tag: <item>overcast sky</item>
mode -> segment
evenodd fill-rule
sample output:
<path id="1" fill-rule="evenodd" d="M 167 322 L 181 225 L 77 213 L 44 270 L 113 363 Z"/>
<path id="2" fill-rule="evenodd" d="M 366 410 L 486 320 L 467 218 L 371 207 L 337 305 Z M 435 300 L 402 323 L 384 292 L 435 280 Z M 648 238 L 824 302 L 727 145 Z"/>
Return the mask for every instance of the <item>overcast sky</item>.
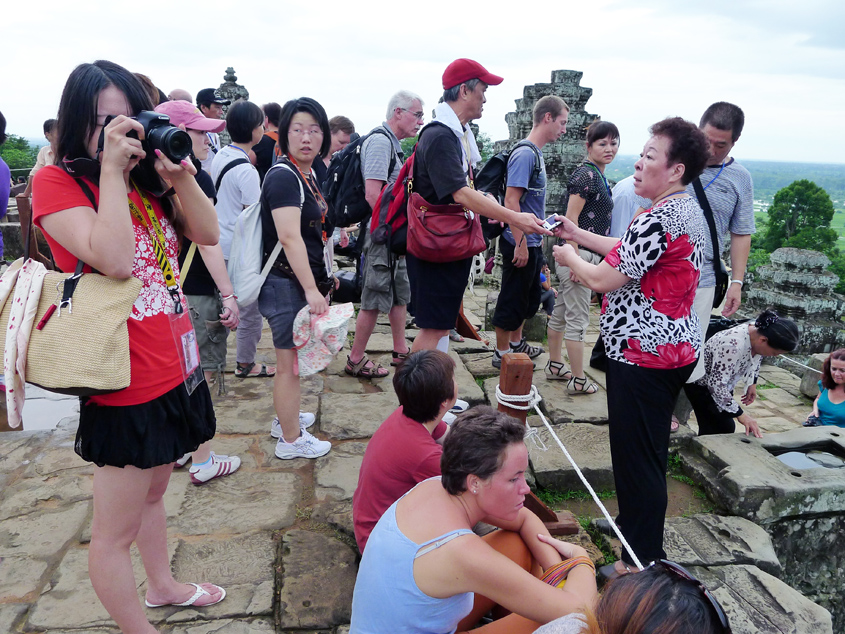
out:
<path id="1" fill-rule="evenodd" d="M 622 154 L 640 153 L 649 125 L 668 115 L 696 120 L 712 101 L 727 100 L 745 109 L 746 127 L 733 155 L 741 159 L 845 163 L 845 4 L 840 0 L 741 0 L 700 2 L 592 0 L 467 3 L 459 14 L 455 1 L 393 2 L 358 0 L 351 2 L 228 1 L 138 3 L 91 0 L 81 3 L 33 0 L 5 12 L 2 39 L 5 77 L 0 88 L 0 108 L 8 121 L 7 132 L 29 137 L 40 137 L 42 120 L 55 116 L 64 82 L 76 64 L 105 58 L 150 76 L 165 93 L 178 86 L 192 93 L 221 84 L 226 67 L 232 66 L 254 102 L 279 101 L 306 94 L 322 102 L 329 115 L 347 114 L 362 132 L 382 122 L 389 95 L 403 87 L 421 94 L 429 112 L 443 90 L 439 81 L 446 64 L 458 57 L 473 57 L 506 81 L 490 89 L 480 128 L 496 141 L 509 135 L 503 119 L 526 84 L 549 82 L 553 69 L 582 70 L 582 85 L 594 89 L 586 110 L 619 125 Z"/>

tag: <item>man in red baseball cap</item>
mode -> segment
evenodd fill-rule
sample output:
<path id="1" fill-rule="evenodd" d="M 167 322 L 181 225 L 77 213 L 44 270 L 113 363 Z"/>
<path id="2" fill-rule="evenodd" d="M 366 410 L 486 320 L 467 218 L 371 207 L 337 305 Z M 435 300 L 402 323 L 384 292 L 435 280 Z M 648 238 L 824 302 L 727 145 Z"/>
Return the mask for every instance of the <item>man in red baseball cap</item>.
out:
<path id="1" fill-rule="evenodd" d="M 463 58 L 450 63 L 443 74 L 443 100 L 434 108 L 434 121 L 421 130 L 416 148 L 414 170 L 414 191 L 432 205 L 457 203 L 477 214 L 508 224 L 527 234 L 539 233 L 549 234 L 534 215 L 517 212 L 499 205 L 497 201 L 472 188 L 470 174 L 481 158 L 469 125 L 470 121 L 481 118 L 487 85 L 498 85 L 503 81 L 502 77 L 492 74 L 476 61 Z M 409 253 L 406 259 L 415 319 L 420 331 L 413 344 L 413 351 L 432 349 L 448 350 L 448 333 L 455 325 L 473 258 L 444 262 L 431 262 L 416 257 Z"/>

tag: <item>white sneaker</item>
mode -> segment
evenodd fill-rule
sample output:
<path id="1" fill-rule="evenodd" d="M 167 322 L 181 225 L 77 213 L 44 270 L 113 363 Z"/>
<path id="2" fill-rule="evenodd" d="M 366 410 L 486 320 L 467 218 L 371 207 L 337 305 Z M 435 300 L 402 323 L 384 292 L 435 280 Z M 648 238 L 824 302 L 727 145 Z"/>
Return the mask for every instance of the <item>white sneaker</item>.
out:
<path id="1" fill-rule="evenodd" d="M 192 456 L 191 451 L 177 460 L 174 465 L 176 469 L 184 467 L 186 463 L 190 460 Z"/>
<path id="2" fill-rule="evenodd" d="M 454 413 L 458 413 L 468 410 L 469 406 L 468 402 L 460 399 L 456 399 L 456 401 L 450 411 Z"/>
<path id="3" fill-rule="evenodd" d="M 299 412 L 299 424 L 301 430 L 307 429 L 313 425 L 316 419 L 314 414 L 306 412 Z M 282 432 L 280 423 L 278 417 L 275 417 L 271 424 L 271 437 L 278 439 L 282 437 Z"/>
<path id="4" fill-rule="evenodd" d="M 300 436 L 292 443 L 286 442 L 283 437 L 280 437 L 276 445 L 275 454 L 277 458 L 283 459 L 306 458 L 316 458 L 327 454 L 331 448 L 331 443 L 328 441 L 323 441 L 316 438 L 304 429 L 300 429 Z"/>
<path id="5" fill-rule="evenodd" d="M 202 466 L 192 465 L 189 471 L 191 480 L 195 485 L 201 485 L 215 478 L 231 474 L 238 470 L 241 464 L 240 458 L 236 456 L 217 455 L 212 451 L 210 455 L 210 460 Z"/>
<path id="6" fill-rule="evenodd" d="M 450 426 L 454 423 L 456 419 L 456 415 L 454 413 L 450 412 L 446 412 L 443 416 L 442 420 L 448 425 Z"/>

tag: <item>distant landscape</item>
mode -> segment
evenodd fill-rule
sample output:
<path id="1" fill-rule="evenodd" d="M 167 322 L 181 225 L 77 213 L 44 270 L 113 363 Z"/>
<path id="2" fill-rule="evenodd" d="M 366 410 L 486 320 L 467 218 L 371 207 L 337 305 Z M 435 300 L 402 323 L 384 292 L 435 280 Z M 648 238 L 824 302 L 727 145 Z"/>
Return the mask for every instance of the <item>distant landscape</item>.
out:
<path id="1" fill-rule="evenodd" d="M 767 209 L 777 191 L 797 180 L 806 179 L 815 183 L 827 191 L 833 201 L 835 212 L 831 225 L 839 234 L 839 247 L 845 250 L 845 165 L 839 164 L 794 163 L 784 162 L 746 160 L 740 159 L 741 164 L 747 168 L 751 174 L 754 186 L 755 210 L 758 221 L 765 221 Z M 616 182 L 634 173 L 634 164 L 639 156 L 627 155 L 619 155 L 607 169 L 607 178 Z"/>

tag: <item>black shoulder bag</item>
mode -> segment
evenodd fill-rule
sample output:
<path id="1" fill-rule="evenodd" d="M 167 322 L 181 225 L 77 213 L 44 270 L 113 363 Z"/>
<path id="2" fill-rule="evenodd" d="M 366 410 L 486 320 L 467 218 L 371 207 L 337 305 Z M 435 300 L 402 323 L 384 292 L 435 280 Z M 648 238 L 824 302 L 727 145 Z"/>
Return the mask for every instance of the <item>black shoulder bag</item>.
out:
<path id="1" fill-rule="evenodd" d="M 693 182 L 693 186 L 698 200 L 708 224 L 711 239 L 713 254 L 713 264 L 716 282 L 713 304 L 714 308 L 718 307 L 724 299 L 730 283 L 726 265 L 720 256 L 719 249 L 719 243 L 716 231 L 715 222 L 712 210 L 701 183 L 700 178 L 696 178 Z"/>

